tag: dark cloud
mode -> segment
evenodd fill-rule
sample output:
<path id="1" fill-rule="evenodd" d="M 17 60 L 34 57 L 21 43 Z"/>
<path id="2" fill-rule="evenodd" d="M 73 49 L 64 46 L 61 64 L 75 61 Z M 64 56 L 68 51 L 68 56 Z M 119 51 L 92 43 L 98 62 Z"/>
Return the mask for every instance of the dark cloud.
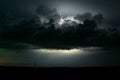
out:
<path id="1" fill-rule="evenodd" d="M 115 25 L 120 25 L 119 23 L 120 19 L 120 14 L 119 16 L 120 12 L 120 7 L 119 9 L 120 5 L 119 6 L 120 2 L 120 1 L 116 0 L 76 0 L 76 3 L 77 1 L 79 5 L 80 2 L 84 2 L 82 3 L 84 4 L 88 7 L 90 7 L 94 9 L 95 10 L 99 10 L 101 14 L 102 13 L 103 14 L 108 23 Z"/>
<path id="2" fill-rule="evenodd" d="M 36 8 L 36 10 L 35 11 L 38 16 L 39 16 L 40 20 L 44 23 L 44 22 L 48 22 L 50 18 L 51 19 L 54 19 L 55 20 L 55 24 L 58 25 L 58 21 L 59 21 L 61 17 L 59 13 L 58 13 L 56 8 L 50 8 L 46 6 L 40 5 Z"/>
<path id="3" fill-rule="evenodd" d="M 87 12 L 85 13 L 76 15 L 75 19 L 76 19 L 83 22 L 86 20 L 95 20 L 98 25 L 99 25 L 103 24 L 104 16 L 100 13 L 99 13 L 95 15 L 91 14 L 93 13 Z"/>
<path id="4" fill-rule="evenodd" d="M 104 16 L 103 15 L 99 13 L 100 14 L 98 14 L 94 16 L 93 15 L 93 20 L 95 20 L 97 24 L 101 25 L 102 24 L 104 20 Z"/>
<path id="5" fill-rule="evenodd" d="M 81 14 L 79 14 L 74 18 L 77 19 L 83 22 L 83 21 L 88 19 L 91 20 L 92 18 L 92 13 L 88 12 Z"/>
<path id="6" fill-rule="evenodd" d="M 54 9 L 56 8 L 52 9 L 46 6 L 40 6 L 36 9 L 36 13 L 40 16 L 45 17 L 49 19 L 52 18 L 56 19 L 58 17 L 59 18 L 60 17 L 56 9 Z"/>
<path id="7" fill-rule="evenodd" d="M 73 6 L 71 5 L 78 5 L 76 9 L 79 11 L 80 9 L 80 11 L 83 10 L 88 10 L 88 12 L 91 11 L 91 12 L 94 11 L 98 13 L 102 13 L 104 16 L 106 20 L 106 22 L 110 23 L 114 25 L 119 25 L 120 23 L 119 24 L 120 18 L 120 8 L 119 10 L 120 4 L 119 6 L 120 2 L 120 1 L 116 0 L 19 0 L 21 1 L 15 0 L 0 0 L 0 11 L 1 9 L 0 13 L 2 12 L 6 12 L 4 11 L 9 12 L 7 11 L 11 12 L 10 11 L 12 12 L 12 15 L 14 11 L 14 15 L 19 15 L 26 16 L 30 15 L 31 16 L 30 14 L 34 14 L 34 9 L 40 4 L 45 4 L 50 7 L 55 6 L 53 7 L 57 7 L 58 4 L 61 5 L 64 3 L 69 3 L 67 4 L 72 3 L 69 5 Z M 82 6 L 85 6 L 85 8 L 83 7 L 82 9 Z"/>
<path id="8" fill-rule="evenodd" d="M 77 13 L 78 14 L 76 17 L 76 14 L 74 15 L 76 19 L 80 20 L 81 21 L 85 23 L 83 24 L 79 24 L 71 26 L 64 31 L 68 31 L 63 35 L 60 37 L 62 38 L 69 39 L 74 42 L 76 42 L 77 38 L 84 41 L 85 39 L 88 41 L 93 41 L 94 43 L 94 40 L 99 41 L 99 40 L 105 42 L 109 41 L 109 39 L 114 42 L 115 41 L 119 40 L 118 29 L 117 25 L 118 26 L 120 26 L 120 22 L 119 24 L 120 18 L 120 12 L 119 8 L 120 6 L 119 4 L 120 2 L 115 0 L 92 0 L 63 0 L 39 0 L 20 0 L 22 1 L 14 0 L 1 0 L 0 3 L 0 18 L 1 22 L 0 24 L 2 32 L 6 31 L 9 36 L 11 36 L 14 34 L 14 37 L 15 36 L 19 36 L 17 34 L 19 34 L 22 36 L 24 36 L 24 34 L 28 34 L 25 36 L 31 35 L 33 30 L 35 26 L 38 27 L 42 26 L 40 25 L 35 25 L 37 24 L 32 22 L 34 22 L 34 19 L 39 19 L 39 17 L 37 16 L 43 17 L 49 20 L 49 19 L 53 19 L 56 21 L 60 19 L 60 13 L 58 7 L 58 5 L 61 5 L 62 9 L 60 10 L 64 13 L 66 11 L 69 16 L 72 13 Z M 63 33 L 58 34 L 55 33 L 60 31 L 60 30 L 56 30 L 53 27 L 53 33 L 50 33 L 49 29 L 45 30 L 47 29 L 42 28 L 42 32 L 49 31 L 47 34 L 47 32 L 43 35 L 41 35 L 48 38 L 46 39 L 50 39 L 49 35 L 50 36 L 52 36 L 52 34 L 56 34 L 56 35 L 53 35 L 57 37 L 53 38 L 56 40 L 57 38 L 59 39 L 58 35 L 60 35 Z M 103 28 L 98 30 L 97 33 L 93 27 L 98 27 L 98 25 Z M 16 24 L 9 25 L 7 25 L 11 23 L 15 23 Z M 97 36 L 90 36 L 94 34 L 97 34 Z M 67 3 L 63 6 L 62 8 L 63 3 Z M 11 33 L 12 30 L 13 32 L 11 35 L 8 33 Z M 77 31 L 76 32 L 76 27 L 79 30 Z M 43 24 L 44 28 L 46 24 Z M 88 30 L 84 30 L 84 26 L 86 29 Z M 90 20 L 91 21 L 86 21 L 86 20 Z M 73 35 L 72 37 L 69 35 Z M 82 35 L 79 37 L 78 35 Z M 82 36 L 83 39 L 81 39 L 81 37 Z M 63 8 L 68 7 L 65 9 Z M 70 8 L 72 7 L 74 7 L 75 8 Z M 5 15 L 5 16 L 3 15 L 4 13 Z M 33 19 L 33 21 L 30 20 Z M 3 26 L 1 25 L 2 23 L 3 25 Z M 14 33 L 16 33 L 16 35 L 15 35 Z M 66 9 L 68 9 L 69 7 L 69 10 Z M 26 20 L 28 21 L 23 21 Z M 21 24 L 24 23 L 26 24 Z M 76 39 L 75 41 L 73 40 Z"/>

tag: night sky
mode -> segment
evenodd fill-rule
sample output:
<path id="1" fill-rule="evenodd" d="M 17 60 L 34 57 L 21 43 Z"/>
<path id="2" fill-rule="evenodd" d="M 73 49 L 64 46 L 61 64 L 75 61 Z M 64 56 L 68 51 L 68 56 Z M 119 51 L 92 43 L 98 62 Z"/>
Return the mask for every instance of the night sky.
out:
<path id="1" fill-rule="evenodd" d="M 23 16 L 27 17 L 32 15 L 35 16 L 36 16 L 36 14 L 35 9 L 39 6 L 37 5 L 43 4 L 41 5 L 46 5 L 50 8 L 56 7 L 55 8 L 57 9 L 58 13 L 62 13 L 63 15 L 68 14 L 66 15 L 80 14 L 78 13 L 82 14 L 80 13 L 90 12 L 94 14 L 101 13 L 103 14 L 106 20 L 106 22 L 107 22 L 113 25 L 117 25 L 118 27 L 119 23 L 120 15 L 119 16 L 120 12 L 119 8 L 120 6 L 120 1 L 116 0 L 89 0 L 91 1 L 87 0 L 59 0 L 61 1 L 57 0 L 19 0 L 21 1 L 15 0 L 10 0 L 12 1 L 6 0 L 1 0 L 0 3 L 0 11 L 1 9 L 0 13 L 4 12 L 8 12 L 13 14 L 15 16 L 19 17 Z"/>
<path id="2" fill-rule="evenodd" d="M 1 24 L 1 29 L 0 33 L 7 37 L 14 38 L 17 36 L 24 36 L 23 38 L 25 39 L 24 33 L 28 38 L 28 36 L 32 36 L 38 34 L 37 36 L 39 36 L 42 34 L 48 34 L 49 32 L 50 29 L 46 30 L 48 33 L 44 33 L 44 30 L 40 29 L 43 33 L 40 34 L 39 31 L 40 33 L 39 28 L 37 32 L 37 28 L 44 26 L 45 28 L 49 26 L 51 26 L 52 27 L 52 23 L 54 23 L 54 22 L 50 23 L 49 22 L 50 19 L 54 19 L 55 25 L 53 25 L 53 27 L 55 26 L 55 28 L 62 27 L 60 28 L 65 28 L 65 26 L 66 26 L 70 27 L 62 30 L 66 32 L 64 33 L 66 34 L 62 35 L 63 37 L 67 34 L 67 31 L 71 30 L 71 33 L 68 33 L 70 36 L 72 33 L 74 34 L 72 38 L 76 36 L 76 35 L 80 36 L 80 35 L 85 37 L 86 35 L 86 38 L 90 38 L 86 40 L 88 41 L 91 40 L 91 39 L 89 35 L 91 32 L 92 37 L 95 37 L 92 34 L 92 33 L 97 34 L 99 35 L 94 38 L 94 39 L 100 40 L 101 39 L 105 36 L 104 38 L 107 40 L 111 39 L 112 42 L 118 42 L 113 40 L 114 39 L 118 40 L 119 36 L 119 32 L 120 28 L 119 29 L 120 23 L 119 24 L 120 14 L 119 16 L 120 11 L 119 9 L 120 5 L 119 4 L 120 2 L 115 0 L 98 0 L 90 0 L 92 1 L 86 0 L 61 0 L 63 1 L 55 0 L 23 0 L 19 1 L 15 0 L 10 1 L 8 0 L 1 0 L 0 3 L 0 15 L 1 21 L 0 26 Z M 72 32 L 72 30 L 70 26 L 78 28 L 76 27 L 80 26 L 78 27 L 80 28 L 82 23 L 83 28 L 85 27 L 84 26 L 88 27 L 85 31 L 82 28 L 82 32 L 88 31 L 89 33 L 81 33 L 78 33 L 81 31 L 74 31 L 77 33 Z M 90 24 L 86 22 L 88 24 L 85 24 L 85 20 L 93 20 L 93 22 L 90 22 Z M 63 33 L 58 31 L 59 36 L 61 34 Z M 95 31 L 97 30 L 93 28 L 96 27 L 98 31 Z M 36 26 L 36 31 L 34 31 L 34 29 Z M 46 37 L 51 38 L 50 36 L 46 36 Z M 97 39 L 98 36 L 102 36 L 98 38 Z M 102 31 L 99 29 L 102 28 Z M 91 23 L 91 27 L 89 26 Z M 103 41 L 101 40 L 102 41 L 97 41 L 99 42 Z M 91 31 L 92 28 L 92 32 L 89 31 Z M 53 32 L 55 31 L 53 30 L 52 30 Z M 45 24 L 48 23 L 47 25 Z M 58 35 L 56 38 L 57 39 Z M 73 39 L 68 39 L 71 40 Z M 33 18 L 33 22 L 32 20 Z M 93 25 L 94 23 L 94 27 Z"/>
<path id="3" fill-rule="evenodd" d="M 95 66 L 115 66 L 120 64 L 119 51 L 120 45 L 120 9 L 120 1 L 116 0 L 18 0 L 0 0 L 0 65 L 14 66 L 18 66 L 49 67 L 70 67 Z"/>

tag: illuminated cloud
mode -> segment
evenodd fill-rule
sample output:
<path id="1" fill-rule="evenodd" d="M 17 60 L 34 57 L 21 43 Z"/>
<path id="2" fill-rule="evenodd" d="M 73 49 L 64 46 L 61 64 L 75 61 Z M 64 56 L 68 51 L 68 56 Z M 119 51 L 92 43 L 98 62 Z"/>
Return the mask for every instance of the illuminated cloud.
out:
<path id="1" fill-rule="evenodd" d="M 79 23 L 83 24 L 83 22 L 81 22 L 73 17 L 74 16 L 69 16 L 65 18 L 62 18 L 62 16 L 58 23 L 59 25 L 63 25 L 63 24 L 67 23 L 72 25 L 72 23 L 81 24 Z"/>

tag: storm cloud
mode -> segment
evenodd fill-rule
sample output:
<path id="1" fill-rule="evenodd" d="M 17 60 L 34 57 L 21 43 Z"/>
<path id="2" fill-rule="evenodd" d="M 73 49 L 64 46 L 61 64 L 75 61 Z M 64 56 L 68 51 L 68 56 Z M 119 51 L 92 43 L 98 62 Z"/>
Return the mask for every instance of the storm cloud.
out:
<path id="1" fill-rule="evenodd" d="M 99 1 L 94 0 L 88 1 L 90 0 L 66 0 L 62 1 L 56 0 L 23 0 L 19 1 L 15 0 L 10 1 L 8 0 L 1 0 L 0 3 L 0 26 L 2 33 L 7 34 L 7 38 L 11 37 L 12 38 L 18 38 L 18 36 L 22 36 L 19 38 L 23 39 L 29 36 L 29 37 L 33 34 L 37 32 L 37 37 L 41 37 L 39 38 L 41 41 L 41 38 L 50 39 L 54 38 L 55 40 L 59 39 L 59 36 L 65 38 L 66 40 L 70 40 L 76 43 L 77 43 L 77 37 L 78 39 L 78 40 L 89 41 L 87 42 L 93 41 L 94 43 L 94 40 L 99 41 L 99 40 L 105 42 L 110 41 L 110 40 L 114 42 L 118 40 L 119 40 L 119 31 L 120 23 L 119 25 L 120 18 L 119 11 L 119 1 L 108 0 L 104 1 L 103 0 Z M 78 20 L 83 22 L 83 24 L 78 23 L 75 25 L 69 26 L 66 28 L 63 26 L 61 26 L 62 30 L 61 29 L 57 29 L 53 28 L 57 26 L 52 22 L 59 22 L 60 18 L 65 16 L 69 17 L 71 16 Z M 40 20 L 43 18 L 49 20 L 46 22 L 41 23 Z M 45 29 L 45 27 L 46 25 L 51 27 Z M 74 22 L 69 20 L 71 23 Z M 36 28 L 38 30 L 33 30 Z M 63 38 L 63 42 L 65 41 Z M 48 43 L 50 41 L 49 39 Z M 55 34 L 57 35 L 52 35 Z M 97 27 L 97 31 L 96 29 Z"/>
<path id="2" fill-rule="evenodd" d="M 75 11 L 70 10 L 68 11 L 63 9 L 63 7 L 62 9 L 64 10 L 60 10 L 64 13 L 64 11 L 70 12 L 69 11 L 72 11 L 73 11 L 72 13 L 76 13 L 75 12 L 76 11 L 80 12 L 80 14 L 87 12 L 90 12 L 95 14 L 98 13 L 102 13 L 104 15 L 105 19 L 106 22 L 113 25 L 118 26 L 119 26 L 120 17 L 119 13 L 120 15 L 120 8 L 119 10 L 120 4 L 119 6 L 120 1 L 116 0 L 98 0 L 100 1 L 96 0 L 89 0 L 91 1 L 87 0 L 60 0 L 62 1 L 56 0 L 19 0 L 21 1 L 15 0 L 10 0 L 12 1 L 6 0 L 1 0 L 0 2 L 1 6 L 0 4 L 0 11 L 1 9 L 0 13 L 4 12 L 8 12 L 15 15 L 15 19 L 16 18 L 19 16 L 19 18 L 24 17 L 22 16 L 27 17 L 25 16 L 30 17 L 32 15 L 36 16 L 35 15 L 35 12 L 36 8 L 40 5 L 46 5 L 50 8 L 53 7 L 57 9 L 59 11 L 58 5 L 62 5 L 60 6 L 61 8 L 65 3 L 66 8 L 69 4 L 73 7 L 76 7 L 72 9 L 75 9 Z M 70 14 L 72 14 L 70 13 L 68 13 Z"/>
<path id="3" fill-rule="evenodd" d="M 60 15 L 57 11 L 57 9 L 55 8 L 52 9 L 46 6 L 40 5 L 36 8 L 35 12 L 36 12 L 39 17 L 40 15 L 40 18 L 44 18 L 48 20 L 50 19 L 54 19 L 55 21 L 59 20 L 61 16 Z"/>

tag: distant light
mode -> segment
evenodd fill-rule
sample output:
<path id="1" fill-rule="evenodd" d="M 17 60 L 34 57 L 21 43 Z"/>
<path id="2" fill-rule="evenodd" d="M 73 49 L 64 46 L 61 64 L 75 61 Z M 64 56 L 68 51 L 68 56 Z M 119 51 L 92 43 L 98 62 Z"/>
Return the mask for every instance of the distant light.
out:
<path id="1" fill-rule="evenodd" d="M 85 48 L 80 48 L 66 49 L 34 49 L 33 51 L 36 53 L 40 53 L 40 54 L 42 53 L 45 54 L 43 53 L 48 54 L 63 55 L 78 55 L 76 54 L 80 55 L 84 55 L 91 52 L 92 51 L 97 51 L 103 49 L 100 47 L 87 47 Z"/>
<path id="2" fill-rule="evenodd" d="M 43 53 L 56 54 L 64 54 L 62 55 L 67 54 L 65 55 L 74 54 L 79 54 L 84 52 L 84 50 L 78 49 L 72 49 L 68 50 L 58 49 L 39 49 L 35 50 L 35 51 Z"/>

